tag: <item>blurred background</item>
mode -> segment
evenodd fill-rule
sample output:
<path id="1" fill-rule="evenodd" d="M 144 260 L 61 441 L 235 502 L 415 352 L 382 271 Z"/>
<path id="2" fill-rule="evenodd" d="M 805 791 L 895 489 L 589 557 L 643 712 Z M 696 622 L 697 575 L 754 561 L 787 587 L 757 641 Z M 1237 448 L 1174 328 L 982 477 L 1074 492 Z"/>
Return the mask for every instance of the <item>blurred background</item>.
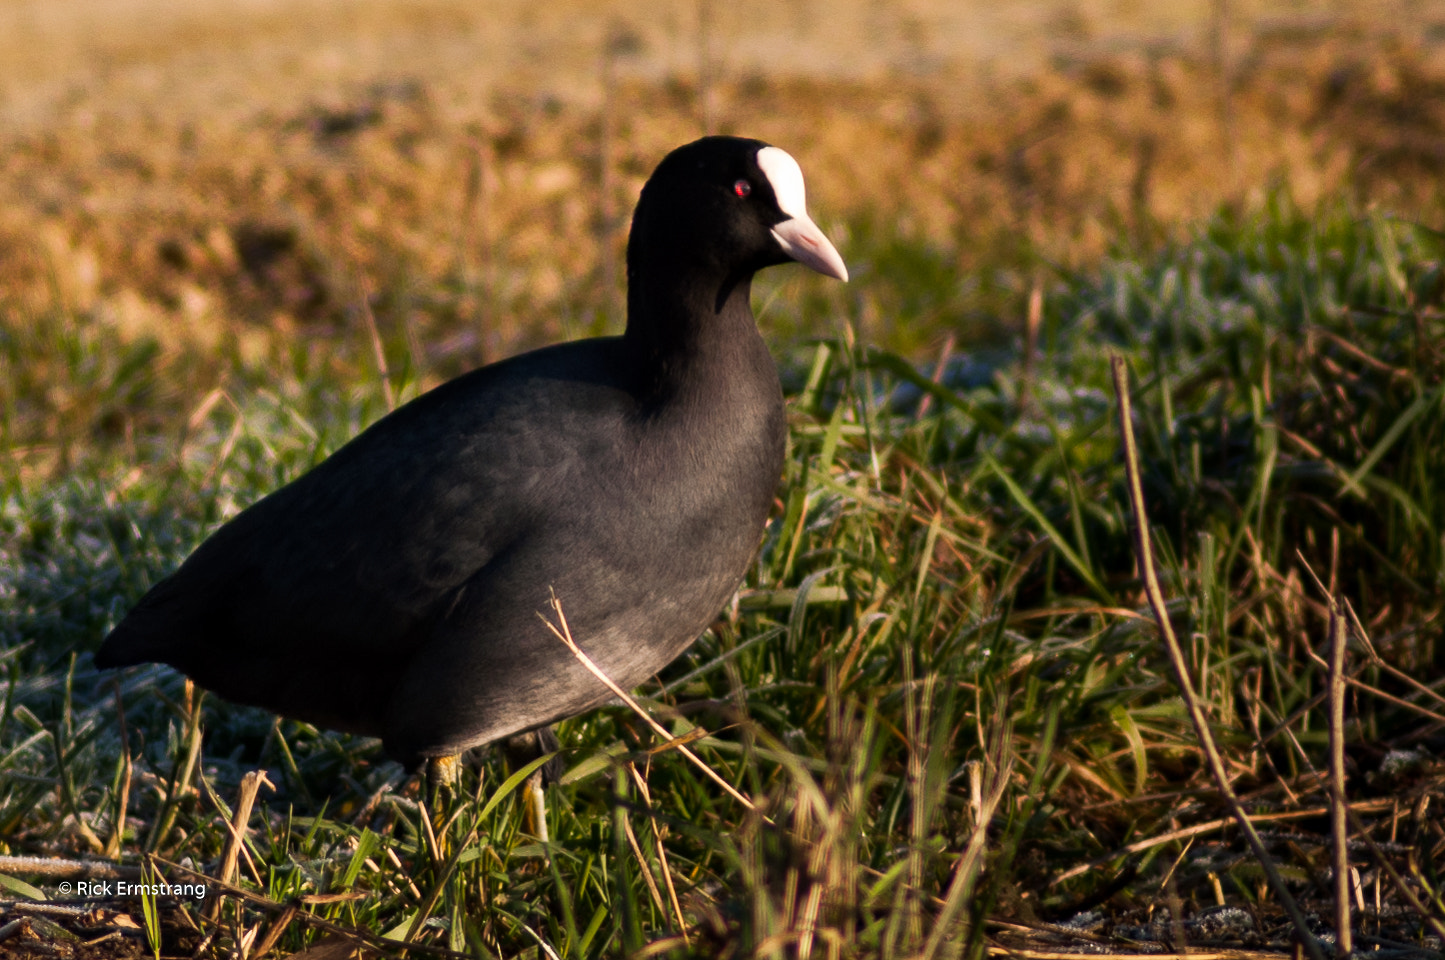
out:
<path id="1" fill-rule="evenodd" d="M 705 132 L 745 133 L 782 145 L 802 162 L 814 214 L 849 260 L 856 282 L 835 287 L 777 270 L 759 300 L 775 343 L 837 333 L 828 318 L 848 313 L 862 339 L 922 359 L 951 337 L 962 345 L 1015 339 L 1031 288 L 1110 256 L 1128 257 L 1180 236 L 1203 217 L 1276 205 L 1380 204 L 1402 217 L 1436 223 L 1445 146 L 1445 2 L 1354 0 L 1315 3 L 1231 0 L 899 0 L 659 0 L 653 4 L 425 0 L 6 0 L 0 3 L 0 301 L 8 327 L 60 317 L 75 336 L 102 336 L 119 351 L 145 344 L 146 395 L 77 402 L 30 352 L 5 388 L 10 446 L 44 473 L 67 459 L 52 443 L 57 434 L 134 436 L 179 415 L 226 378 L 285 362 L 299 375 L 373 363 L 425 386 L 476 364 L 558 338 L 619 330 L 626 224 L 640 184 L 666 150 Z"/>

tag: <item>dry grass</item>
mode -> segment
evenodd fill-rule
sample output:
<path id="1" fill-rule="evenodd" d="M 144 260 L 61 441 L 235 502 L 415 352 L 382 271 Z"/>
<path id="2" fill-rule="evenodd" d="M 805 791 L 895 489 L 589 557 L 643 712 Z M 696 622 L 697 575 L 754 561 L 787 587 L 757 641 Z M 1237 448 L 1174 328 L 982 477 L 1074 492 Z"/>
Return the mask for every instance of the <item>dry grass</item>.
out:
<path id="1" fill-rule="evenodd" d="M 1408 36 L 1367 14 L 1260 21 L 1229 36 L 1227 97 L 1208 42 L 1132 42 L 1115 52 L 1104 22 L 1081 8 L 1046 19 L 1053 60 L 1007 34 L 1005 10 L 989 28 L 1038 70 L 975 76 L 958 50 L 970 26 L 930 7 L 916 17 L 898 10 L 876 24 L 878 72 L 857 46 L 860 24 L 846 18 L 836 37 L 804 15 L 713 9 L 717 81 L 700 91 L 696 55 L 699 8 L 681 7 L 648 22 L 519 4 L 488 19 L 450 3 L 419 3 L 404 22 L 387 5 L 314 3 L 291 9 L 260 5 L 231 32 L 201 15 L 138 5 L 128 34 L 83 43 L 86 6 L 70 5 L 14 31 L 4 104 L 14 124 L 0 139 L 0 288 L 6 301 L 40 313 L 58 306 L 170 349 L 234 350 L 248 366 L 277 358 L 283 344 L 353 335 L 364 291 L 388 341 L 432 379 L 539 342 L 617 327 L 617 263 L 632 199 L 652 164 L 669 148 L 698 134 L 706 111 L 718 129 L 777 141 L 803 159 L 816 209 L 842 240 L 860 281 L 845 295 L 863 298 L 863 337 L 915 355 L 950 331 L 975 340 L 1011 320 L 1038 266 L 1085 267 L 1122 242 L 1144 248 L 1223 205 L 1258 206 L 1267 185 L 1283 186 L 1305 209 L 1345 189 L 1403 212 L 1436 210 L 1445 137 L 1445 63 L 1428 16 L 1414 16 Z M 931 248 L 940 268 L 960 271 L 952 295 L 920 304 L 889 256 L 898 243 Z M 797 76 L 756 71 L 742 51 L 764 59 L 791 30 L 800 51 Z M 42 62 L 26 37 L 55 41 L 54 63 Z M 782 317 L 778 336 L 824 332 Z M 831 57 L 850 68 L 840 79 L 816 68 Z M 510 58 L 467 61 L 468 52 L 502 50 Z M 607 50 L 618 80 L 605 85 Z M 335 38 L 313 39 L 344 18 Z"/>

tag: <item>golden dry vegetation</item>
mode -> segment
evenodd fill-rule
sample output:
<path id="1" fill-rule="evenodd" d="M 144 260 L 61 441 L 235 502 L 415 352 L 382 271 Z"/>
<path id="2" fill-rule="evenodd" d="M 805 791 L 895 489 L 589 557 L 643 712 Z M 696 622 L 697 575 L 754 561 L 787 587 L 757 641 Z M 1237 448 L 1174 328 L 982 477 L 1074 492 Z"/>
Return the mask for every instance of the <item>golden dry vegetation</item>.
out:
<path id="1" fill-rule="evenodd" d="M 0 297 L 30 316 L 59 307 L 169 348 L 229 349 L 248 364 L 272 357 L 278 344 L 356 335 L 365 303 L 389 342 L 404 342 L 430 379 L 544 340 L 617 327 L 619 263 L 632 197 L 663 152 L 707 128 L 764 137 L 795 152 L 808 172 L 812 204 L 857 265 L 858 282 L 837 296 L 861 297 L 867 338 L 913 353 L 948 333 L 996 329 L 1042 264 L 1085 266 L 1121 245 L 1148 246 L 1221 207 L 1259 205 L 1274 188 L 1306 207 L 1342 193 L 1414 217 L 1436 212 L 1445 142 L 1445 4 L 1000 4 L 988 11 L 947 4 L 666 4 L 644 16 L 627 5 L 314 2 L 186 5 L 152 0 L 13 3 L 0 10 L 0 206 Z M 958 275 L 952 295 L 906 311 L 882 250 L 893 242 L 925 246 Z"/>

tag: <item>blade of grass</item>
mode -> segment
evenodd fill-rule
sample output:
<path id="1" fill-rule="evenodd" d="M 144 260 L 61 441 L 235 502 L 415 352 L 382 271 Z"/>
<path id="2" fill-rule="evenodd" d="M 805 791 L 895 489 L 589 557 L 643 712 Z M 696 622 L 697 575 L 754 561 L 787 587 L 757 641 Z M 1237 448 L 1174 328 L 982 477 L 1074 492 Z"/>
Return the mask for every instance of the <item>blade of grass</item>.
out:
<path id="1" fill-rule="evenodd" d="M 1085 582 L 1103 603 L 1113 605 L 1114 599 L 1089 566 L 1047 518 L 1042 510 L 992 456 L 985 454 L 984 461 L 1004 485 L 1013 501 L 1037 524 L 1067 563 Z"/>

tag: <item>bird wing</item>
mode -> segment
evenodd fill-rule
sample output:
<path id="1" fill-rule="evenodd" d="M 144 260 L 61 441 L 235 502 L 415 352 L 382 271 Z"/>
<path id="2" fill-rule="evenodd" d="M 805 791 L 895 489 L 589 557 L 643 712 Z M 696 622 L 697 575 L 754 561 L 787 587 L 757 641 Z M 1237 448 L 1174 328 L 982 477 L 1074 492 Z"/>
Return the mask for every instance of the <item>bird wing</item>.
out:
<path id="1" fill-rule="evenodd" d="M 433 626 L 457 601 L 460 589 L 548 510 L 548 500 L 594 455 L 575 437 L 566 437 L 567 411 L 584 405 L 593 417 L 612 408 L 621 416 L 632 401 L 616 380 L 612 340 L 593 340 L 536 351 L 446 383 L 377 422 L 307 474 L 250 506 L 211 535 L 171 576 L 155 585 L 107 638 L 96 660 L 102 667 L 149 661 L 169 663 L 223 696 L 340 729 L 375 734 L 390 689 Z M 540 376 L 557 382 L 545 390 L 528 389 Z M 330 678 L 324 690 L 314 680 Z"/>

